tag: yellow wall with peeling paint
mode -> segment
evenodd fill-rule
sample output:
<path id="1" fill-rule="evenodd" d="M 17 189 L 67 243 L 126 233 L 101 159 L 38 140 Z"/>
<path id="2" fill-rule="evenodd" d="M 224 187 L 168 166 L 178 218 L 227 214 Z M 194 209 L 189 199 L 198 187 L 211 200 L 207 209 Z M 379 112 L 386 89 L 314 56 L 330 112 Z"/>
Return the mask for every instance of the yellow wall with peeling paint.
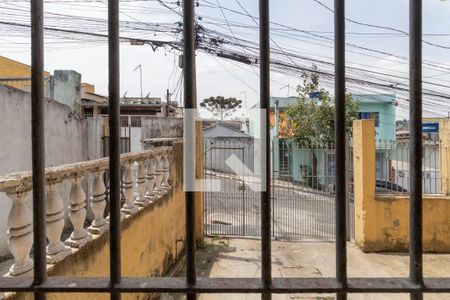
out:
<path id="1" fill-rule="evenodd" d="M 355 243 L 365 252 L 388 251 L 407 251 L 409 236 L 409 199 L 407 195 L 375 195 L 375 132 L 373 120 L 358 120 L 353 123 L 354 169 Z M 444 195 L 423 195 L 423 241 L 424 251 L 431 252 L 450 252 L 450 196 Z M 442 178 L 448 178 L 448 166 L 441 166 L 441 174 Z M 448 135 L 450 131 L 446 131 L 441 133 L 441 138 Z M 441 160 L 441 164 L 445 164 L 447 160 Z"/>

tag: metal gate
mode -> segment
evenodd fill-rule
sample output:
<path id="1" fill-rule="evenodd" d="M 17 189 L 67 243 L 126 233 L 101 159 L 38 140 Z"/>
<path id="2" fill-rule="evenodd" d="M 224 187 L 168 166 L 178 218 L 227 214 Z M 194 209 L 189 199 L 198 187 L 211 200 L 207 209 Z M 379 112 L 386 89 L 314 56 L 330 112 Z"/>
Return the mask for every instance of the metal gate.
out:
<path id="1" fill-rule="evenodd" d="M 274 146 L 277 151 L 272 151 L 272 169 L 273 173 L 271 185 L 272 193 L 272 235 L 274 239 L 323 240 L 335 240 L 335 202 L 334 198 L 335 180 L 335 159 L 334 148 L 330 145 L 317 145 L 299 146 L 295 143 L 282 141 Z M 236 155 L 243 161 L 243 165 L 249 165 L 248 160 L 252 160 L 252 155 L 248 154 L 250 149 L 243 143 L 229 143 L 214 141 L 207 141 L 204 148 L 204 175 L 206 179 L 220 180 L 220 191 L 207 191 L 204 195 L 204 221 L 205 235 L 222 235 L 259 237 L 261 233 L 260 214 L 260 193 L 249 189 L 244 178 L 238 176 L 227 166 L 226 161 L 231 155 Z M 349 196 L 348 216 L 349 220 L 349 233 L 353 237 L 353 205 Z"/>
<path id="2" fill-rule="evenodd" d="M 204 213 L 205 235 L 212 235 L 255 236 L 257 237 L 261 235 L 259 220 L 260 220 L 260 202 L 259 193 L 249 190 L 244 179 L 234 174 L 225 161 L 234 154 L 239 158 L 246 167 L 253 171 L 252 165 L 249 161 L 249 157 L 251 157 L 252 147 L 247 143 L 237 140 L 233 141 L 227 140 L 214 139 L 212 140 L 206 140 L 204 146 L 204 178 L 207 179 L 220 181 L 220 191 L 208 191 L 212 186 L 205 186 L 204 201 Z M 206 184 L 212 185 L 212 181 L 206 181 Z"/>

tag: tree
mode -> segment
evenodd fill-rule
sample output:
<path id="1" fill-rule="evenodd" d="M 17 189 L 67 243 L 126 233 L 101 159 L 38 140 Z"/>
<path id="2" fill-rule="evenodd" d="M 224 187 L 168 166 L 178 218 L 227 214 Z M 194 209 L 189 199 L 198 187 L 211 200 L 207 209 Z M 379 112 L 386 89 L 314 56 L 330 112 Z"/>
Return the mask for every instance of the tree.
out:
<path id="1" fill-rule="evenodd" d="M 216 117 L 220 117 L 220 121 L 227 117 L 233 113 L 239 108 L 241 107 L 242 100 L 239 100 L 235 98 L 225 98 L 222 96 L 215 97 L 210 97 L 204 100 L 200 103 L 200 107 L 204 108 L 210 112 Z"/>
<path id="2" fill-rule="evenodd" d="M 304 72 L 302 76 L 303 83 L 297 87 L 298 98 L 295 103 L 288 107 L 286 112 L 288 121 L 288 126 L 284 130 L 297 141 L 298 144 L 307 145 L 330 145 L 335 142 L 335 120 L 334 122 L 335 110 L 334 102 L 331 98 L 329 92 L 319 85 L 320 76 L 317 67 L 313 65 L 311 72 Z M 353 120 L 357 119 L 357 112 L 360 102 L 353 100 L 351 94 L 346 94 L 345 105 L 346 112 L 344 125 L 347 133 L 351 133 Z M 316 153 L 312 150 L 313 159 L 312 166 L 312 180 L 311 185 L 318 187 L 317 180 L 317 160 Z"/>

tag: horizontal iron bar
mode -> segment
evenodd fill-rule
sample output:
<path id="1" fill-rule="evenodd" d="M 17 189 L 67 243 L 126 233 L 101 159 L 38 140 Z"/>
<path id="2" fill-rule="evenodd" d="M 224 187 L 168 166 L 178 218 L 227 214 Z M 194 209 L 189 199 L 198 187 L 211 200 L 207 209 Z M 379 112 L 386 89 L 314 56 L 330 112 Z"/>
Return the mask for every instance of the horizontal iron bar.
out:
<path id="1" fill-rule="evenodd" d="M 0 292 L 23 291 L 32 291 L 33 289 L 32 285 L 33 283 L 33 278 L 31 277 L 20 278 L 10 277 L 0 277 Z"/>
<path id="2" fill-rule="evenodd" d="M 334 293 L 338 292 L 359 293 L 407 293 L 417 291 L 421 291 L 425 293 L 450 293 L 450 278 L 424 278 L 424 287 L 415 285 L 407 278 L 348 278 L 348 289 L 342 288 L 335 278 L 273 278 L 273 283 L 271 289 L 263 289 L 260 278 L 198 278 L 196 287 L 189 287 L 186 283 L 186 279 L 182 277 L 156 277 L 142 278 L 124 277 L 120 283 L 115 288 L 124 293 L 149 293 L 153 292 L 162 293 L 252 293 L 270 292 L 275 294 L 292 293 Z M 32 288 L 32 278 L 0 278 L 0 292 L 8 291 L 27 292 L 37 290 L 49 292 L 67 292 L 106 293 L 110 291 L 110 285 L 109 278 L 89 277 L 49 277 L 43 285 Z"/>

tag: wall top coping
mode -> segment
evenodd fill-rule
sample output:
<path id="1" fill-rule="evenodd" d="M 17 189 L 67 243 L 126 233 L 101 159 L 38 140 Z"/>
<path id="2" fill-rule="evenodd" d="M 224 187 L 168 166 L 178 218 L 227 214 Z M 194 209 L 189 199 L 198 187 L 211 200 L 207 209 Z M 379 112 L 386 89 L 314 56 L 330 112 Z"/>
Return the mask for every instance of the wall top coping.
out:
<path id="1" fill-rule="evenodd" d="M 107 170 L 109 167 L 109 157 L 104 158 L 68 164 L 61 165 L 54 167 L 45 168 L 46 183 L 48 184 L 60 182 L 66 179 L 69 179 L 85 175 L 88 172 L 97 172 Z M 27 171 L 11 173 L 0 177 L 0 191 L 8 193 L 11 193 L 30 190 L 32 187 L 32 172 L 28 169 Z M 123 154 L 119 157 L 122 165 L 134 162 L 144 161 L 160 155 L 172 153 L 172 147 L 159 147 L 140 152 Z"/>
<path id="2" fill-rule="evenodd" d="M 407 194 L 377 194 L 375 197 L 376 200 L 387 201 L 410 200 L 409 199 L 409 195 Z M 450 202 L 450 196 L 443 194 L 424 194 L 423 196 L 423 200 L 449 200 Z"/>
<path id="3" fill-rule="evenodd" d="M 183 141 L 183 138 L 179 137 L 168 137 L 166 138 L 153 138 L 143 139 L 140 141 L 147 144 L 158 143 L 162 143 L 167 142 L 171 143 L 172 142 Z"/>

